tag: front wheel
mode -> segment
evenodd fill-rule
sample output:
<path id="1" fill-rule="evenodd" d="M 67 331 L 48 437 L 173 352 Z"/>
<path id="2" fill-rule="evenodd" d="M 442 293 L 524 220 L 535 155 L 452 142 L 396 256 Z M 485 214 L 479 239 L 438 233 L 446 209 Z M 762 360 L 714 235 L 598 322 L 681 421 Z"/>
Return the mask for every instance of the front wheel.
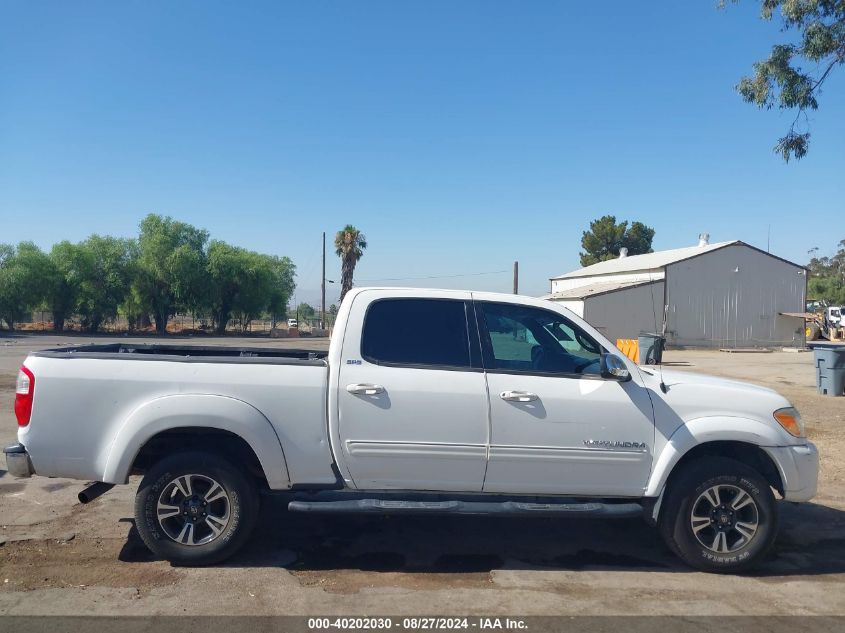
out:
<path id="1" fill-rule="evenodd" d="M 659 522 L 660 531 L 668 546 L 686 563 L 703 571 L 729 573 L 743 571 L 759 563 L 767 554 L 776 538 L 778 521 L 776 502 L 769 484 L 754 470 L 737 461 L 725 458 L 706 458 L 689 464 L 669 488 Z"/>
<path id="2" fill-rule="evenodd" d="M 197 452 L 186 452 L 167 457 L 157 463 L 146 473 L 137 492 L 135 506 L 136 526 L 143 541 L 153 553 L 174 563 L 197 566 L 217 563 L 234 554 L 248 538 L 256 522 L 259 504 L 255 483 L 225 457 L 215 453 Z"/>

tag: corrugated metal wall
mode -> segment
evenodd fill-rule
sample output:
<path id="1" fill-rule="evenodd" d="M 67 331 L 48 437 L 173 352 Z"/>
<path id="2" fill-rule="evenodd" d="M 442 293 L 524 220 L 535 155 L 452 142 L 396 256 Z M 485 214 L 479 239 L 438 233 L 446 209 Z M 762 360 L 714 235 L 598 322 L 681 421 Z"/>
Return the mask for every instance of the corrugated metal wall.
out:
<path id="1" fill-rule="evenodd" d="M 641 285 L 596 296 L 587 297 L 584 301 L 584 319 L 595 327 L 614 343 L 619 338 L 635 338 L 642 332 L 653 332 L 660 329 L 662 322 L 664 285 L 664 281 L 655 281 L 654 283 Z"/>
<path id="2" fill-rule="evenodd" d="M 805 278 L 802 268 L 775 258 L 744 245 L 735 245 L 667 266 L 666 279 L 668 310 L 668 343 L 672 345 L 723 348 L 791 345 L 801 343 L 803 326 L 799 319 L 780 316 L 780 312 L 804 312 Z"/>

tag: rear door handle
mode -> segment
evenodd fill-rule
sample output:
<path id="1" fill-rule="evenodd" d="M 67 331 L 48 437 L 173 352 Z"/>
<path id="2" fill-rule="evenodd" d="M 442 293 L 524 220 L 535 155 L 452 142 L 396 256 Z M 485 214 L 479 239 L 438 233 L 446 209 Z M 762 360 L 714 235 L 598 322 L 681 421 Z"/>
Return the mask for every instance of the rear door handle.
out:
<path id="1" fill-rule="evenodd" d="M 533 393 L 524 391 L 504 391 L 499 394 L 501 399 L 511 402 L 531 402 L 539 399 L 539 396 Z"/>
<path id="2" fill-rule="evenodd" d="M 346 389 L 350 394 L 361 395 L 374 395 L 382 393 L 385 391 L 384 387 L 376 384 L 361 383 L 347 385 Z"/>

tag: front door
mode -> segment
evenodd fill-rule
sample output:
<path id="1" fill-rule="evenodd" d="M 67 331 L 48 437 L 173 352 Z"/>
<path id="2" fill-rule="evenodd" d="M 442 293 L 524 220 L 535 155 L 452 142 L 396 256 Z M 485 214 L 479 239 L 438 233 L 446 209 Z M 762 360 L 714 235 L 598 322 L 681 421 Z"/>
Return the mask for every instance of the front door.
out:
<path id="1" fill-rule="evenodd" d="M 623 384 L 600 376 L 601 345 L 572 319 L 552 310 L 512 303 L 479 302 L 475 304 L 481 330 L 490 401 L 491 439 L 488 466 L 483 491 L 490 492 L 533 493 L 609 496 L 641 496 L 651 471 L 654 430 L 651 400 L 635 369 L 633 379 Z"/>
<path id="2" fill-rule="evenodd" d="M 454 293 L 454 298 L 447 299 L 401 296 L 402 291 L 391 291 L 389 295 L 376 290 L 357 294 L 346 332 L 362 332 L 361 339 L 344 341 L 337 396 L 339 437 L 349 475 L 357 488 L 462 491 L 481 491 L 485 471 L 489 426 L 485 377 L 482 371 L 478 339 L 469 293 Z"/>

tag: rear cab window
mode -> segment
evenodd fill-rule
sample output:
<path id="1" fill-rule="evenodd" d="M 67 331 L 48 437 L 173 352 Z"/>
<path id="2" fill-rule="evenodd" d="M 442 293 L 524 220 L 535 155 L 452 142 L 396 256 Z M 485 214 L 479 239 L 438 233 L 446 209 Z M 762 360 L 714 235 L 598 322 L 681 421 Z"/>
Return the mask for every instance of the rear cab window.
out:
<path id="1" fill-rule="evenodd" d="M 470 325 L 471 305 L 462 300 L 413 298 L 379 299 L 370 304 L 365 316 L 361 344 L 361 354 L 363 359 L 374 364 L 419 367 L 432 367 L 448 369 L 480 369 L 480 355 L 477 344 L 472 346 L 470 336 Z"/>

